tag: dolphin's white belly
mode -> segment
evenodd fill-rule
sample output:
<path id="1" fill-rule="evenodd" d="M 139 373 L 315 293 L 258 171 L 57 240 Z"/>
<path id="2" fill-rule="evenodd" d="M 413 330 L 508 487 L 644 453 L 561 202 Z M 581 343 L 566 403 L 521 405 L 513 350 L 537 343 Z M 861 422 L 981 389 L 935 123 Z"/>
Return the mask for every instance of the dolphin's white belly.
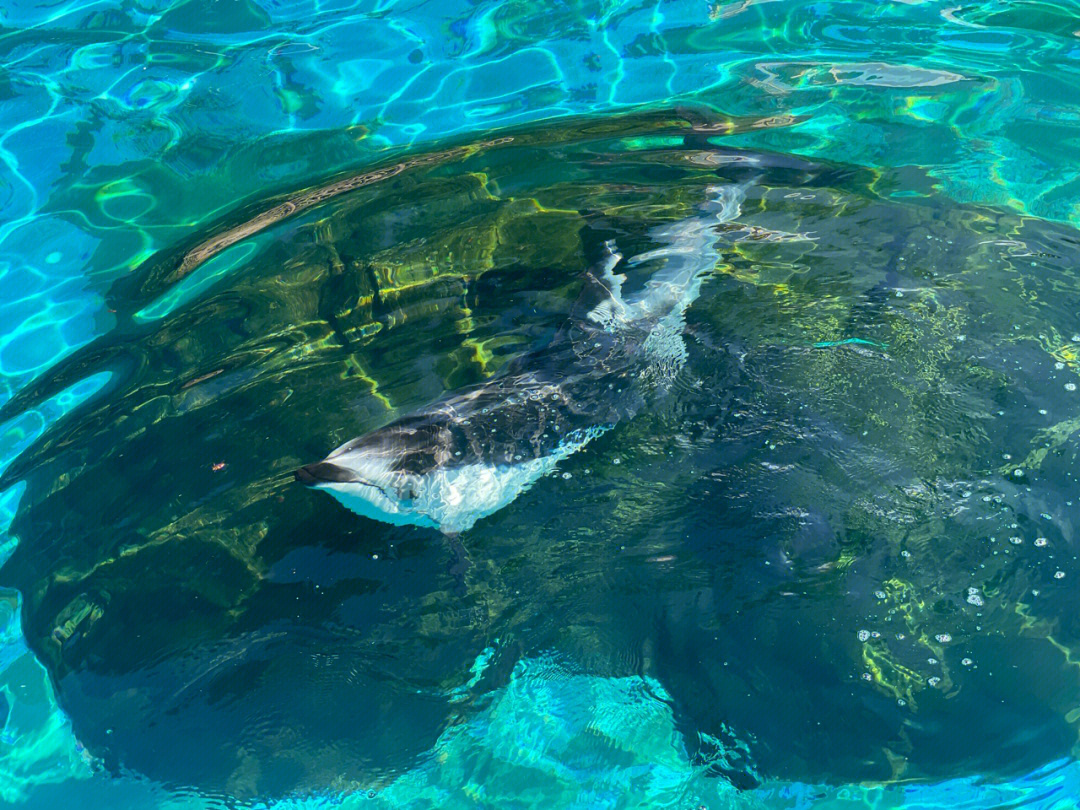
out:
<path id="1" fill-rule="evenodd" d="M 360 515 L 396 525 L 413 525 L 438 529 L 446 533 L 456 533 L 468 530 L 479 520 L 505 507 L 538 480 L 554 471 L 558 463 L 610 428 L 610 426 L 601 426 L 573 433 L 549 455 L 513 464 L 496 465 L 480 463 L 437 469 L 418 479 L 417 496 L 407 509 L 364 484 L 340 483 L 324 485 L 325 489 L 348 508 Z"/>

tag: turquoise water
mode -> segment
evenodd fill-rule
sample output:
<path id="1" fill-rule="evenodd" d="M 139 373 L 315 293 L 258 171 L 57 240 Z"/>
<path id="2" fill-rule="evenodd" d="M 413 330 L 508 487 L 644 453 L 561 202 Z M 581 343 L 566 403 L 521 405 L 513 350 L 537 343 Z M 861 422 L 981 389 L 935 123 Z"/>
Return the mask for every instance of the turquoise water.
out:
<path id="1" fill-rule="evenodd" d="M 1075 807 L 1080 788 L 1076 743 L 1074 505 L 1077 407 L 1066 388 L 1076 369 L 1080 84 L 1080 4 L 1024 2 L 674 2 L 6 3 L 0 10 L 0 314 L 0 444 L 4 627 L 0 659 L 0 800 L 25 807 L 214 807 L 218 806 L 553 807 Z M 816 254 L 788 240 L 738 247 L 691 317 L 689 378 L 735 392 L 721 407 L 684 389 L 580 456 L 534 497 L 462 538 L 475 559 L 462 596 L 431 536 L 380 532 L 283 483 L 282 475 L 361 431 L 498 369 L 500 360 L 557 329 L 589 245 L 572 213 L 594 206 L 631 249 L 648 246 L 646 223 L 685 217 L 715 174 L 732 154 L 773 156 L 744 214 L 758 228 L 816 238 Z M 209 716 L 216 743 L 229 746 L 230 723 L 253 721 L 252 762 L 264 755 L 250 706 L 282 700 L 311 673 L 283 671 L 233 718 L 127 709 L 165 724 L 151 744 L 77 699 L 82 675 L 115 676 L 147 627 L 179 640 L 192 631 L 154 606 L 208 598 L 207 627 L 236 615 L 247 639 L 280 631 L 284 559 L 315 589 L 336 587 L 333 558 L 360 547 L 347 566 L 370 565 L 372 554 L 417 562 L 409 577 L 363 571 L 415 625 L 377 628 L 396 643 L 435 638 L 449 657 L 424 659 L 425 684 L 450 707 L 451 722 L 390 700 L 374 713 L 388 751 L 413 729 L 397 760 L 351 774 L 352 748 L 304 748 L 333 718 L 296 697 L 295 738 L 274 745 L 312 754 L 306 775 L 265 781 L 255 764 L 183 779 Z M 759 628 L 843 615 L 836 667 L 859 700 L 920 703 L 918 719 L 944 718 L 939 771 L 907 751 L 907 772 L 809 754 L 759 717 L 778 697 L 725 705 L 731 733 L 709 725 L 661 651 L 621 668 L 610 664 L 631 649 L 621 635 L 554 632 L 656 606 L 631 596 L 644 589 L 669 611 L 697 611 L 671 594 L 722 568 L 735 574 L 710 586 L 754 617 L 731 625 L 730 645 L 707 649 L 747 674 L 797 692 L 805 679 L 781 680 L 789 660 L 754 658 Z M 826 503 L 803 525 L 845 525 L 841 543 L 793 535 L 756 558 L 694 546 L 692 529 L 738 493 L 770 514 L 805 506 L 816 491 Z M 340 195 L 175 272 L 193 249 L 306 191 L 398 160 L 473 145 L 385 196 Z M 977 653 L 956 652 L 944 677 L 961 685 L 967 654 L 985 671 L 997 659 L 1048 686 L 1001 713 L 1021 741 L 998 758 L 964 731 L 993 733 L 996 692 L 971 684 L 939 705 L 925 690 L 945 629 Z M 976 617 L 957 618 L 972 572 L 1005 556 L 976 550 L 1022 536 L 1025 555 L 1044 531 L 1055 557 L 978 574 L 979 593 L 999 598 L 982 647 Z M 874 486 L 902 492 L 879 510 L 928 529 L 893 537 L 855 509 L 843 489 L 873 499 Z M 327 244 L 343 256 L 371 256 L 373 280 L 357 294 L 318 270 Z M 888 614 L 926 642 L 916 651 L 848 648 Z M 52 660 L 45 639 L 81 637 L 95 621 L 109 643 Z M 114 454 L 154 455 L 169 447 L 168 486 L 153 487 L 154 467 L 128 469 Z M 578 503 L 598 537 L 584 536 L 570 514 L 550 522 L 542 497 Z M 465 279 L 426 284 L 423 239 Z M 153 551 L 168 530 L 230 553 Z M 788 614 L 779 595 L 821 586 L 819 604 Z M 900 574 L 880 553 L 902 547 L 923 561 L 917 574 Z M 795 559 L 791 583 L 761 582 L 760 565 Z M 337 537 L 324 548 L 292 542 L 283 527 Z M 820 703 L 825 724 L 841 728 L 846 696 Z M 809 570 L 831 564 L 858 577 L 842 588 Z M 330 680 L 326 700 L 363 699 L 370 681 L 350 691 Z M 453 242 L 463 232 L 482 245 L 489 236 L 518 258 Z M 323 419 L 274 418 L 292 398 Z M 795 482 L 753 478 L 764 465 L 797 470 Z M 740 542 L 768 540 L 736 509 Z M 284 291 L 272 268 L 309 267 Z M 693 742 L 693 728 L 717 738 L 711 760 Z M 617 563 L 617 548 L 637 549 L 641 572 Z M 658 514 L 673 528 L 657 537 L 640 516 Z M 298 625 L 305 631 L 330 620 L 313 607 Z M 795 632 L 786 641 L 799 656 L 815 647 Z M 679 458 L 679 474 L 655 472 L 663 456 Z M 506 150 L 476 145 L 512 133 Z M 233 424 L 234 438 L 214 434 L 214 421 Z M 686 554 L 702 564 L 661 569 Z M 185 661 L 183 644 L 159 661 Z M 724 420 L 745 412 L 744 433 Z M 361 312 L 365 291 L 384 298 Z M 307 654 L 334 656 L 330 641 Z"/>

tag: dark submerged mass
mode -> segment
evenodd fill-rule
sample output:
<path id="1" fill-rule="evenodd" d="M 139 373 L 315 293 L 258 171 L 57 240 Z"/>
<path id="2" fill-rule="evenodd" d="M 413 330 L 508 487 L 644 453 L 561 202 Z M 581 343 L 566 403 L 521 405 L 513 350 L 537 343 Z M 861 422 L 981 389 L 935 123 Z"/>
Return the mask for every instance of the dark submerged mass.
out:
<path id="1" fill-rule="evenodd" d="M 763 777 L 832 781 L 1013 775 L 1068 753 L 1076 738 L 1077 671 L 1069 656 L 1080 635 L 1069 585 L 1075 582 L 1075 392 L 1076 234 L 1066 228 L 941 199 L 928 178 L 886 176 L 724 146 L 758 122 L 710 122 L 664 113 L 509 133 L 513 141 L 447 147 L 390 163 L 376 182 L 332 178 L 295 194 L 245 205 L 236 217 L 158 257 L 110 293 L 118 328 L 65 362 L 3 409 L 5 419 L 104 369 L 115 375 L 102 393 L 48 431 L 6 473 L 2 483 L 28 482 L 12 530 L 21 543 L 0 578 L 23 592 L 26 639 L 48 668 L 78 737 L 110 767 L 128 767 L 164 781 L 242 796 L 381 785 L 417 761 L 447 725 L 468 716 L 519 656 L 554 649 L 597 675 L 653 674 L 669 692 L 689 749 L 704 765 L 743 786 Z M 297 466 L 454 390 L 516 369 L 515 359 L 554 343 L 581 288 L 583 271 L 610 237 L 628 255 L 648 249 L 649 227 L 689 216 L 707 183 L 740 181 L 759 173 L 739 221 L 758 230 L 722 252 L 723 261 L 688 315 L 689 362 L 670 392 L 563 464 L 571 478 L 551 477 L 463 537 L 474 564 L 463 583 L 447 572 L 452 554 L 433 533 L 367 522 L 292 482 Z M 259 249 L 190 301 L 177 291 L 246 238 Z M 478 680 L 469 669 L 486 648 L 497 654 Z"/>

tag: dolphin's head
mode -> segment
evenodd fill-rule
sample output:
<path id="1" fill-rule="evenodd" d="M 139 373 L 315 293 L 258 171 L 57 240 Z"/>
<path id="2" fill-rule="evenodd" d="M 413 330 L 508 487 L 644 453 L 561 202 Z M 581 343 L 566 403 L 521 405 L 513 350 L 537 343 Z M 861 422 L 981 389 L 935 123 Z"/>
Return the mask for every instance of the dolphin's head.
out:
<path id="1" fill-rule="evenodd" d="M 373 519 L 397 525 L 416 525 L 436 528 L 439 524 L 424 511 L 429 476 L 452 457 L 446 446 L 446 434 L 439 423 L 429 417 L 407 417 L 342 445 L 322 461 L 299 468 L 295 474 L 297 480 L 309 486 L 325 490 L 354 512 Z"/>

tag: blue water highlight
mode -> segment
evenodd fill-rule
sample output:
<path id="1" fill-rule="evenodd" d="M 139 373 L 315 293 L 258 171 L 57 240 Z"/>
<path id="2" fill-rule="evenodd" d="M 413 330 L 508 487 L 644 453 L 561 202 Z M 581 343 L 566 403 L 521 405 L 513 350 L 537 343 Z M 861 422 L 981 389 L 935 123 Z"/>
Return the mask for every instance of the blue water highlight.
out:
<path id="1" fill-rule="evenodd" d="M 15 2 L 0 11 L 0 405 L 117 322 L 103 292 L 156 252 L 189 237 L 246 201 L 370 164 L 395 149 L 541 119 L 602 114 L 648 105 L 707 104 L 729 115 L 758 119 L 762 126 L 723 143 L 898 171 L 920 166 L 934 182 L 933 193 L 1080 226 L 1080 172 L 1075 133 L 1080 120 L 1080 4 L 1001 1 L 958 6 L 953 0 L 797 3 L 786 0 L 577 0 L 573 2 L 369 0 L 354 3 L 187 0 Z M 595 679 L 555 659 L 524 660 L 479 716 L 447 730 L 427 760 L 385 789 L 243 807 L 777 807 L 1075 807 L 1080 791 L 1080 765 L 1061 761 L 1008 784 L 985 784 L 972 777 L 933 785 L 841 788 L 769 783 L 742 793 L 690 764 L 661 687 L 650 679 Z M 0 591 L 0 688 L 7 710 L 0 736 L 0 801 L 26 807 L 196 808 L 224 806 L 225 798 L 166 790 L 135 775 L 108 777 L 73 736 L 42 666 L 30 654 L 19 629 L 20 594 Z M 101 371 L 0 426 L 0 471 L 54 425 L 108 386 L 110 374 Z M 255 239 L 225 250 L 133 315 L 140 324 L 161 320 L 229 275 L 262 245 Z M 20 540 L 7 532 L 23 491 L 18 484 L 0 494 L 0 562 Z M 574 745 L 583 734 L 602 737 L 611 759 L 578 758 Z M 814 347 L 887 346 L 855 337 L 814 343 Z"/>

